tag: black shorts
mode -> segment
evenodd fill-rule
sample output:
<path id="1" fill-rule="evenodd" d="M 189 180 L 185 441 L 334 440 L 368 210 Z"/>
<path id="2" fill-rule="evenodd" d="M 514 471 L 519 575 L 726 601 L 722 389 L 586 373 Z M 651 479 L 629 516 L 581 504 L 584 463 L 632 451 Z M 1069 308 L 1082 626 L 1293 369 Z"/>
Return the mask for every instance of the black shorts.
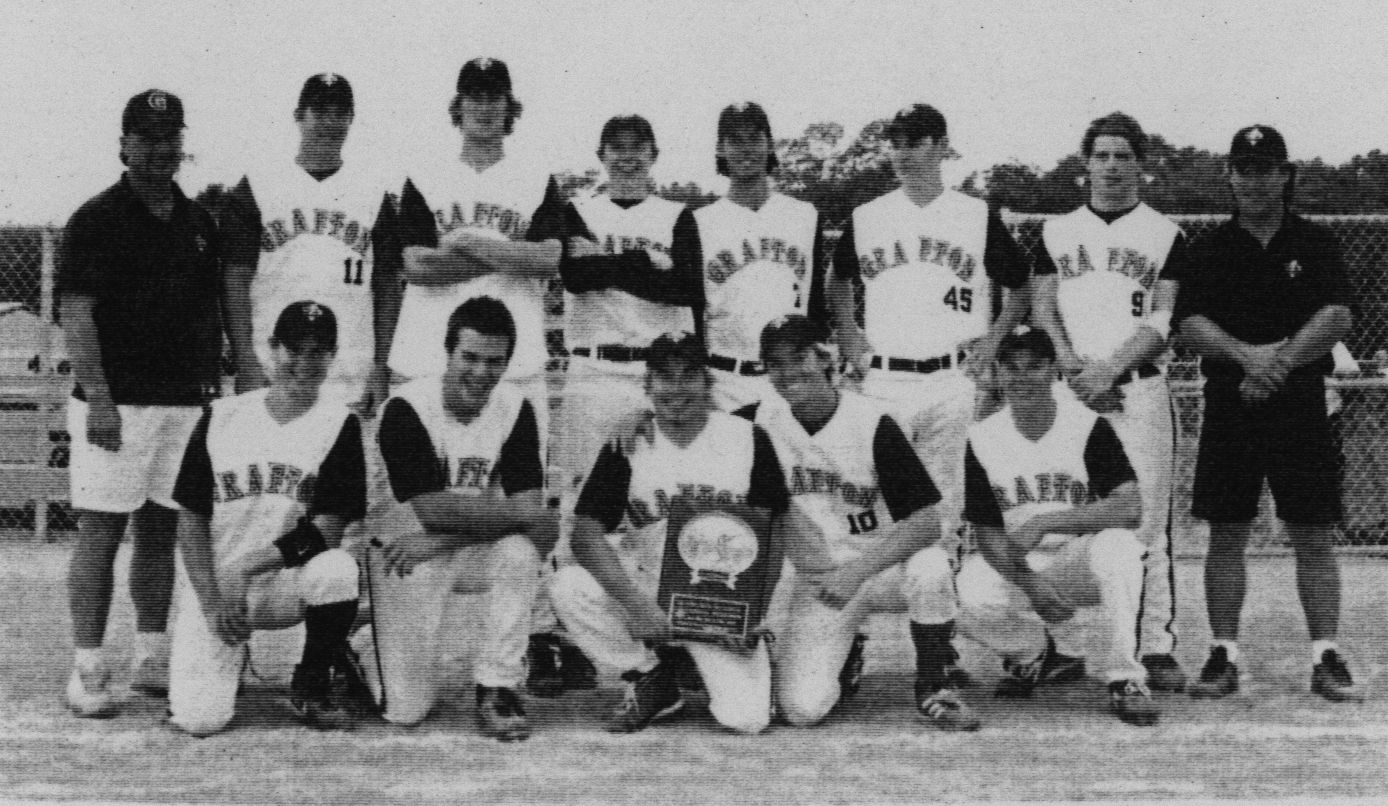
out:
<path id="1" fill-rule="evenodd" d="M 1247 407 L 1238 399 L 1236 390 L 1207 386 L 1191 514 L 1213 522 L 1240 522 L 1255 519 L 1264 478 L 1268 481 L 1279 518 L 1290 523 L 1317 525 L 1337 523 L 1342 517 L 1339 459 L 1327 415 L 1323 377 L 1298 378 L 1263 404 Z"/>

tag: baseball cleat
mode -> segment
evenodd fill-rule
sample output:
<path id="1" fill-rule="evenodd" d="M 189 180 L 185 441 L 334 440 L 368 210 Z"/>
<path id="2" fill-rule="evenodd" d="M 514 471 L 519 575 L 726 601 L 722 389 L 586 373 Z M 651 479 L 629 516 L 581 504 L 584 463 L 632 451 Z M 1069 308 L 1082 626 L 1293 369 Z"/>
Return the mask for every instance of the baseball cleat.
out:
<path id="1" fill-rule="evenodd" d="M 660 663 L 673 677 L 680 692 L 700 692 L 705 690 L 703 679 L 693 658 L 685 647 L 671 644 L 663 644 L 656 647 L 655 651 Z"/>
<path id="2" fill-rule="evenodd" d="M 554 698 L 562 695 L 565 690 L 562 650 L 559 637 L 551 634 L 530 635 L 527 657 L 528 672 L 526 686 L 527 690 L 534 696 L 545 698 Z"/>
<path id="3" fill-rule="evenodd" d="M 560 669 L 562 673 L 565 690 L 589 690 L 596 689 L 598 685 L 598 675 L 596 667 L 580 648 L 561 639 L 560 644 Z"/>
<path id="4" fill-rule="evenodd" d="M 69 709 L 74 715 L 83 718 L 110 718 L 117 714 L 119 706 L 109 688 L 109 672 L 103 667 L 85 671 L 74 667 L 66 691 L 66 702 Z"/>
<path id="5" fill-rule="evenodd" d="M 1342 657 L 1334 650 L 1326 650 L 1321 657 L 1321 662 L 1314 665 L 1311 686 L 1311 691 L 1333 702 L 1363 702 L 1365 698 L 1363 690 L 1354 683 L 1351 675 Z"/>
<path id="6" fill-rule="evenodd" d="M 865 646 L 869 637 L 862 634 L 856 634 L 853 639 L 850 649 L 839 675 L 840 693 L 839 702 L 843 703 L 856 696 L 861 686 L 865 657 Z"/>
<path id="7" fill-rule="evenodd" d="M 1136 680 L 1120 680 L 1109 683 L 1110 708 L 1121 721 L 1130 724 L 1142 726 L 1153 726 L 1159 721 L 1160 710 L 1146 685 Z"/>
<path id="8" fill-rule="evenodd" d="M 1071 656 L 1058 652 L 1052 637 L 1047 633 L 1045 648 L 1040 658 L 1028 664 L 1022 664 L 1010 659 L 1004 659 L 1003 666 L 1006 676 L 1000 681 L 996 692 L 997 696 L 1012 697 L 1027 697 L 1038 685 L 1056 685 L 1080 681 L 1086 676 L 1086 663 L 1083 657 Z M 1039 662 L 1035 669 L 1030 667 Z"/>
<path id="9" fill-rule="evenodd" d="M 1171 654 L 1148 654 L 1141 657 L 1141 662 L 1147 672 L 1147 685 L 1154 691 L 1179 693 L 1185 690 L 1187 683 L 1187 675 L 1176 660 Z"/>
<path id="10" fill-rule="evenodd" d="M 948 688 L 931 691 L 918 683 L 916 694 L 918 719 L 937 729 L 947 731 L 977 731 L 981 726 L 981 721 L 971 708 L 962 702 L 956 693 Z"/>
<path id="11" fill-rule="evenodd" d="M 477 711 L 479 726 L 483 734 L 503 742 L 524 741 L 531 735 L 531 729 L 520 698 L 513 689 L 502 687 L 494 687 L 477 686 Z"/>
<path id="12" fill-rule="evenodd" d="M 660 663 L 652 671 L 644 673 L 633 671 L 625 673 L 626 689 L 623 700 L 616 708 L 606 724 L 606 731 L 614 733 L 631 733 L 640 731 L 657 721 L 674 715 L 683 709 L 685 704 L 673 673 L 664 663 Z"/>
<path id="13" fill-rule="evenodd" d="M 1237 666 L 1229 661 L 1227 651 L 1224 647 L 1218 646 L 1213 649 L 1209 658 L 1205 664 L 1198 680 L 1189 685 L 1189 694 L 1195 698 L 1220 698 L 1235 693 L 1239 690 L 1239 674 Z"/>
<path id="14" fill-rule="evenodd" d="M 333 669 L 327 664 L 315 665 L 299 664 L 295 668 L 291 682 L 290 704 L 295 713 L 304 724 L 322 730 L 350 730 L 355 727 L 356 719 L 350 708 L 334 694 Z"/>
<path id="15" fill-rule="evenodd" d="M 136 660 L 132 663 L 131 680 L 130 686 L 131 690 L 151 697 L 166 697 L 168 693 L 168 659 L 151 656 Z"/>
<path id="16" fill-rule="evenodd" d="M 380 705 L 371 689 L 357 653 L 348 644 L 344 643 L 333 650 L 331 665 L 331 695 L 339 705 L 346 708 L 354 717 L 361 718 L 380 714 L 381 710 Z"/>

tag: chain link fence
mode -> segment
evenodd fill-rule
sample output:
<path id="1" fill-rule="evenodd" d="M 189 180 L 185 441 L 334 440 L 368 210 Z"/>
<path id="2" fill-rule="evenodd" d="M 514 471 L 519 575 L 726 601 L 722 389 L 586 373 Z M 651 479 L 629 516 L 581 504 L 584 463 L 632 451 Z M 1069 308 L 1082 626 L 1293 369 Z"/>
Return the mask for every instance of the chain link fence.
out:
<path id="1" fill-rule="evenodd" d="M 73 519 L 65 499 L 69 438 L 63 422 L 63 399 L 70 387 L 70 370 L 63 356 L 61 334 L 54 325 L 52 282 L 60 231 L 49 228 L 0 225 L 0 529 L 36 533 L 73 528 Z M 1313 218 L 1331 227 L 1339 237 L 1358 303 L 1355 328 L 1346 343 L 1362 370 L 1330 380 L 1337 408 L 1332 417 L 1342 450 L 1345 518 L 1338 537 L 1341 546 L 1388 547 L 1388 352 L 1388 282 L 1382 269 L 1388 265 L 1388 216 L 1324 216 Z M 1170 370 L 1177 418 L 1177 454 L 1174 533 L 1178 553 L 1203 554 L 1208 528 L 1189 516 L 1189 503 L 1202 410 L 1198 362 L 1179 353 Z M 556 280 L 547 298 L 553 407 L 562 406 L 563 341 L 559 328 L 564 295 Z M 1041 216 L 1004 213 L 1022 248 L 1031 256 L 1040 248 Z M 1266 494 L 1255 529 L 1255 543 L 1266 550 L 1284 546 Z M 1176 216 L 1190 238 L 1198 237 L 1226 219 L 1221 216 Z M 831 253 L 835 237 L 825 238 L 825 249 Z"/>

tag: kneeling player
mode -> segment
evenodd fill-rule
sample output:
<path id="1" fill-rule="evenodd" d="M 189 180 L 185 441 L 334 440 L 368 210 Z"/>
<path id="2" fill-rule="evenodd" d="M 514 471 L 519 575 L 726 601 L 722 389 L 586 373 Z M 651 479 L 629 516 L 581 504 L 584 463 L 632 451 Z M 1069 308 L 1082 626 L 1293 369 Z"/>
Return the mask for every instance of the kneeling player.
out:
<path id="1" fill-rule="evenodd" d="M 654 417 L 645 432 L 626 440 L 612 440 L 601 452 L 578 500 L 572 550 L 579 564 L 560 569 L 551 579 L 551 601 L 574 641 L 593 659 L 622 670 L 629 691 L 606 726 L 612 732 L 634 732 L 684 708 L 674 663 L 662 659 L 655 649 L 672 641 L 670 621 L 656 602 L 671 500 L 694 488 L 769 511 L 775 516 L 787 515 L 789 504 L 785 482 L 770 440 L 758 426 L 715 409 L 706 352 L 699 337 L 685 333 L 658 337 L 647 351 L 646 389 L 654 405 Z M 750 647 L 683 641 L 710 696 L 709 708 L 718 722 L 740 733 L 758 734 L 769 725 L 771 701 L 771 666 L 766 642 L 755 639 Z M 816 527 L 802 515 L 794 514 L 788 527 L 805 534 Z"/>
<path id="2" fill-rule="evenodd" d="M 338 547 L 345 525 L 364 516 L 365 478 L 360 424 L 343 403 L 319 399 L 319 390 L 336 351 L 336 319 L 330 310 L 312 302 L 295 302 L 281 313 L 271 337 L 273 376 L 269 387 L 214 402 L 197 426 L 185 455 L 173 497 L 181 506 L 177 614 L 173 630 L 169 701 L 172 724 L 199 737 L 220 731 L 232 720 L 247 638 L 254 629 L 283 629 L 304 621 L 307 633 L 303 657 L 293 675 L 291 703 L 302 719 L 320 728 L 350 727 L 369 701 L 347 638 L 358 609 L 358 564 Z"/>
<path id="3" fill-rule="evenodd" d="M 1107 642 L 1105 669 L 1113 712 L 1125 723 L 1153 725 L 1160 714 L 1145 684 L 1146 669 L 1136 660 L 1136 622 L 1142 589 L 1144 548 L 1135 533 L 1143 510 L 1134 472 L 1110 424 L 1073 398 L 1053 395 L 1056 351 L 1049 337 L 1040 329 L 1020 329 L 1002 339 L 998 365 L 1006 406 L 970 428 L 966 462 L 966 519 L 973 523 L 979 553 L 966 559 L 957 581 L 966 632 L 1001 651 L 1011 669 L 998 694 L 1024 697 L 1039 683 L 1055 649 L 1045 630 L 1067 629 L 1078 607 L 1097 607 L 1102 611 Z"/>
<path id="4" fill-rule="evenodd" d="M 900 428 L 880 404 L 862 395 L 834 388 L 828 328 L 797 314 L 768 323 L 761 334 L 761 356 L 777 393 L 745 411 L 770 434 L 778 450 L 793 499 L 804 507 L 821 534 L 795 536 L 786 546 L 796 574 L 781 583 L 789 586 L 788 616 L 775 644 L 779 712 L 794 725 L 810 725 L 822 720 L 840 699 L 840 668 L 853 647 L 857 629 L 872 612 L 908 612 L 917 661 L 915 700 L 921 719 L 943 730 L 976 730 L 980 721 L 949 687 L 950 670 L 957 658 L 952 646 L 954 596 L 952 572 L 947 553 L 936 545 L 942 533 L 935 507 L 942 497 Z"/>
<path id="5" fill-rule="evenodd" d="M 503 303 L 485 295 L 463 302 L 448 319 L 445 342 L 448 363 L 442 375 L 415 380 L 399 388 L 384 409 L 378 438 L 390 485 L 374 502 L 366 530 L 374 535 L 369 565 L 387 721 L 415 725 L 426 717 L 445 688 L 438 655 L 445 604 L 454 588 L 486 595 L 485 632 L 474 671 L 479 722 L 484 733 L 505 742 L 527 738 L 531 729 L 517 691 L 523 683 L 531 610 L 538 592 L 540 563 L 557 538 L 557 516 L 544 507 L 537 416 L 520 387 L 500 383 L 516 344 L 515 323 Z"/>

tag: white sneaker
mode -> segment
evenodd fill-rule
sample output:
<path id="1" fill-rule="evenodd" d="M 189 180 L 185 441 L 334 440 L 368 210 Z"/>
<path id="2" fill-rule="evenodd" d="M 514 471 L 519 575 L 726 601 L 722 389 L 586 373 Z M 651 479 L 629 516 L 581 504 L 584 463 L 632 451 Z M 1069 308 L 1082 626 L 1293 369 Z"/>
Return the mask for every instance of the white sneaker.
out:
<path id="1" fill-rule="evenodd" d="M 151 697 L 166 697 L 168 693 L 168 658 L 151 656 L 136 660 L 132 663 L 130 689 L 134 691 Z"/>
<path id="2" fill-rule="evenodd" d="M 115 716 L 119 709 L 118 704 L 109 689 L 109 672 L 103 667 L 84 672 L 75 666 L 66 689 L 66 702 L 73 715 L 84 718 L 107 718 Z"/>

